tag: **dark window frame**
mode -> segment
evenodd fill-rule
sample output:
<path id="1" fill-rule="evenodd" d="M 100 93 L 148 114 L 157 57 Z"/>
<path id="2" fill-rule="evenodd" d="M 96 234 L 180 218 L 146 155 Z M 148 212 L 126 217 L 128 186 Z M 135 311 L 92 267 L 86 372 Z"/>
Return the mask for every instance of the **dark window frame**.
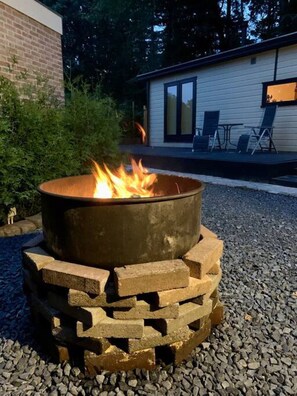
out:
<path id="1" fill-rule="evenodd" d="M 262 88 L 262 103 L 261 107 L 273 106 L 275 105 L 280 106 L 284 106 L 297 105 L 297 100 L 284 101 L 276 102 L 268 102 L 266 101 L 267 95 L 267 90 L 269 86 L 276 85 L 280 85 L 293 82 L 297 83 L 297 77 L 293 77 L 295 78 L 289 78 L 280 80 L 276 80 L 262 83 L 263 87 Z"/>
<path id="2" fill-rule="evenodd" d="M 192 77 L 184 79 L 170 82 L 164 84 L 164 142 L 192 142 L 193 138 L 195 134 L 196 122 L 196 106 L 197 84 L 197 77 Z M 186 135 L 181 133 L 181 107 L 182 89 L 182 85 L 190 82 L 194 83 L 193 84 L 193 101 L 192 124 L 192 133 Z M 175 135 L 168 135 L 167 132 L 167 87 L 177 86 L 177 99 L 176 120 L 177 130 Z"/>

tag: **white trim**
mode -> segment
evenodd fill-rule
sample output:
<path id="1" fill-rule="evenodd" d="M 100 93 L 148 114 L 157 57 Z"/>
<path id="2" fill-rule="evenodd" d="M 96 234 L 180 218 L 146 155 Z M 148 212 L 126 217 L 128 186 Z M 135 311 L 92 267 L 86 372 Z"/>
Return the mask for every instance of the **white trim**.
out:
<path id="1" fill-rule="evenodd" d="M 63 31 L 62 30 L 62 17 L 52 11 L 48 8 L 37 1 L 33 0 L 1 0 L 0 2 L 5 3 L 5 4 L 31 18 L 62 35 Z"/>

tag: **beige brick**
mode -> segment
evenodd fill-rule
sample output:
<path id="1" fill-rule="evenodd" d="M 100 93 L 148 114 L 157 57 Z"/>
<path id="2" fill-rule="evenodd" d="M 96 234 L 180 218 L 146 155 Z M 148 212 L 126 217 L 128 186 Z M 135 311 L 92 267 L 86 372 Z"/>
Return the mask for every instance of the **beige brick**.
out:
<path id="1" fill-rule="evenodd" d="M 205 276 L 221 257 L 223 252 L 223 241 L 217 239 L 211 238 L 203 238 L 200 242 L 193 247 L 190 251 L 186 253 L 183 257 L 184 262 L 188 265 L 190 272 L 190 276 L 196 278 L 201 279 Z"/>
<path id="2" fill-rule="evenodd" d="M 106 317 L 105 311 L 101 308 L 91 308 L 75 307 L 69 306 L 67 299 L 55 293 L 49 292 L 48 295 L 48 301 L 51 306 L 59 311 L 84 323 L 89 326 L 93 326 Z"/>
<path id="3" fill-rule="evenodd" d="M 136 296 L 121 298 L 119 298 L 115 291 L 115 289 L 108 284 L 107 285 L 104 292 L 100 295 L 89 294 L 78 290 L 70 289 L 68 295 L 68 301 L 69 305 L 74 306 L 94 307 L 117 308 L 130 308 L 136 306 Z"/>
<path id="4" fill-rule="evenodd" d="M 175 289 L 164 291 L 157 292 L 155 295 L 156 300 L 159 307 L 164 307 L 175 303 L 180 302 L 191 299 L 204 294 L 208 292 L 212 284 L 211 280 L 209 276 L 206 276 L 202 279 L 190 278 L 189 286 L 185 288 Z"/>
<path id="5" fill-rule="evenodd" d="M 216 275 L 210 275 L 212 274 L 206 275 L 210 278 L 211 282 L 211 285 L 208 293 L 210 297 L 215 291 L 219 292 L 218 291 L 219 284 L 222 278 L 222 270 L 220 269 L 218 274 Z"/>
<path id="6" fill-rule="evenodd" d="M 21 234 L 21 230 L 18 226 L 14 224 L 10 225 L 9 226 L 8 224 L 1 227 L 0 228 L 0 237 L 9 236 L 14 236 L 19 235 Z"/>
<path id="7" fill-rule="evenodd" d="M 112 346 L 101 355 L 96 355 L 93 353 L 85 351 L 84 356 L 84 361 L 86 370 L 86 374 L 91 376 L 95 376 L 99 371 L 104 370 L 111 372 L 120 371 L 126 371 L 136 369 L 136 368 L 150 370 L 155 368 L 155 349 L 148 349 L 134 352 L 129 354 L 120 349 L 115 346 Z"/>
<path id="8" fill-rule="evenodd" d="M 217 290 L 216 288 L 213 292 L 209 292 L 209 293 L 203 295 L 191 300 L 191 302 L 196 303 L 194 304 L 204 305 L 207 301 L 211 299 L 213 303 L 214 299 L 219 298 L 218 288 Z M 213 306 L 214 308 L 214 305 Z"/>
<path id="9" fill-rule="evenodd" d="M 42 228 L 42 220 L 41 213 L 38 213 L 38 214 L 24 218 L 27 220 L 33 223 L 36 227 L 37 228 Z"/>
<path id="10" fill-rule="evenodd" d="M 210 314 L 212 310 L 212 301 L 210 300 L 204 305 L 200 306 L 191 302 L 186 303 L 180 306 L 180 313 L 178 318 L 174 319 L 162 319 L 154 321 L 154 326 L 160 330 L 164 334 L 168 334 L 172 332 L 176 331 L 180 328 L 185 326 L 205 316 Z"/>
<path id="11" fill-rule="evenodd" d="M 116 319 L 124 319 L 122 320 L 131 319 L 150 319 L 173 318 L 177 318 L 179 313 L 179 304 L 175 304 L 162 308 L 155 308 L 150 305 L 145 301 L 141 300 L 137 302 L 135 307 L 128 310 L 113 310 L 113 317 Z"/>
<path id="12" fill-rule="evenodd" d="M 179 364 L 189 356 L 193 350 L 205 340 L 210 334 L 211 328 L 211 324 L 210 319 L 201 329 L 193 333 L 189 336 L 187 340 L 177 342 L 169 345 L 166 349 L 166 351 L 171 350 L 171 360 L 175 364 Z"/>
<path id="13" fill-rule="evenodd" d="M 84 324 L 80 322 L 77 322 L 77 337 L 94 337 L 98 338 L 103 337 L 112 338 L 110 337 L 119 338 L 140 338 L 143 336 L 144 326 L 144 321 L 140 319 L 136 320 L 119 320 L 107 317 L 100 321 L 96 326 L 90 327 L 84 326 Z"/>
<path id="14" fill-rule="evenodd" d="M 38 296 L 46 298 L 47 291 L 44 287 L 44 284 L 39 280 L 41 279 L 37 280 L 36 279 L 31 272 L 23 268 L 23 289 L 25 294 L 30 294 L 32 293 Z"/>
<path id="15" fill-rule="evenodd" d="M 60 326 L 61 322 L 61 319 L 59 311 L 58 311 L 49 305 L 49 304 L 46 300 L 42 300 L 38 298 L 34 295 L 31 295 L 31 307 L 35 314 L 36 313 L 37 313 L 43 317 L 50 325 L 51 329 L 53 329 L 56 327 Z"/>
<path id="16" fill-rule="evenodd" d="M 66 346 L 56 345 L 55 344 L 55 349 L 52 353 L 54 359 L 57 363 L 61 363 L 65 362 L 70 361 L 70 355 L 69 350 Z"/>
<path id="17" fill-rule="evenodd" d="M 27 233 L 32 232 L 36 230 L 36 228 L 35 224 L 30 221 L 26 220 L 22 220 L 17 222 L 17 226 L 21 229 L 22 233 Z"/>
<path id="18" fill-rule="evenodd" d="M 218 238 L 218 236 L 213 232 L 203 225 L 201 223 L 200 230 L 200 234 L 202 238 Z"/>
<path id="19" fill-rule="evenodd" d="M 212 303 L 212 309 L 214 310 L 217 305 L 219 302 L 219 297 L 218 295 L 214 297 L 211 297 Z"/>
<path id="20" fill-rule="evenodd" d="M 128 346 L 127 346 L 129 353 L 144 349 L 151 348 L 168 344 L 182 340 L 187 338 L 192 333 L 187 326 L 179 329 L 176 331 L 166 335 L 162 335 L 162 333 L 150 326 L 144 326 L 144 333 L 142 338 L 138 339 L 129 338 L 127 341 Z"/>
<path id="21" fill-rule="evenodd" d="M 211 321 L 212 326 L 214 326 L 218 325 L 223 321 L 224 315 L 224 307 L 222 303 L 220 302 L 218 302 L 209 317 Z"/>
<path id="22" fill-rule="evenodd" d="M 190 329 L 194 329 L 195 331 L 199 330 L 203 327 L 205 326 L 206 322 L 210 319 L 210 315 L 207 315 L 189 324 Z"/>
<path id="23" fill-rule="evenodd" d="M 207 274 L 214 275 L 218 275 L 220 272 L 221 267 L 220 264 L 220 260 L 219 260 L 213 265 L 215 266 L 211 267 Z"/>
<path id="24" fill-rule="evenodd" d="M 116 289 L 120 297 L 121 296 L 125 296 L 134 295 L 169 289 L 185 287 L 189 285 L 189 270 L 182 260 L 168 260 L 156 262 L 133 265 L 128 265 L 124 267 L 115 268 L 115 279 Z"/>
<path id="25" fill-rule="evenodd" d="M 77 337 L 75 329 L 65 326 L 57 327 L 53 329 L 52 333 L 57 342 L 61 344 L 68 344 L 82 348 L 93 352 L 97 354 L 100 354 L 110 347 L 110 342 L 105 338 L 89 338 Z"/>
<path id="26" fill-rule="evenodd" d="M 39 271 L 45 266 L 49 263 L 54 261 L 54 258 L 50 255 L 44 250 L 40 247 L 36 246 L 23 251 L 23 262 L 25 266 L 26 267 L 32 271 L 38 272 Z"/>
<path id="27" fill-rule="evenodd" d="M 42 270 L 42 275 L 44 282 L 54 285 L 84 291 L 88 293 L 100 294 L 104 292 L 104 289 L 110 274 L 109 271 L 97 268 L 55 260 L 55 261 L 47 264 Z"/>
<path id="28" fill-rule="evenodd" d="M 192 299 L 192 302 L 196 304 L 203 305 L 208 301 L 211 300 L 213 309 L 215 305 L 219 299 L 219 296 L 218 287 L 222 277 L 222 272 L 220 269 L 220 272 L 216 275 L 208 275 L 211 281 L 211 285 L 209 289 L 208 293 L 205 294 Z"/>

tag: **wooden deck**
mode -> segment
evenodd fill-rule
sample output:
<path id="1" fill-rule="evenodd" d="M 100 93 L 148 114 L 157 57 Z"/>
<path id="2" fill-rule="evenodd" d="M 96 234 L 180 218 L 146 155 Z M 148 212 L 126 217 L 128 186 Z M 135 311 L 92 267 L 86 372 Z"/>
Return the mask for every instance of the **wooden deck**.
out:
<path id="1" fill-rule="evenodd" d="M 121 152 L 129 154 L 133 158 L 138 159 L 142 158 L 144 166 L 167 170 L 190 173 L 210 175 L 229 178 L 235 178 L 271 182 L 273 178 L 280 176 L 296 174 L 297 164 L 297 153 L 255 153 L 253 156 L 248 153 L 242 154 L 232 150 L 225 151 L 203 152 L 192 152 L 190 148 L 175 148 L 149 147 L 142 145 L 120 145 Z"/>

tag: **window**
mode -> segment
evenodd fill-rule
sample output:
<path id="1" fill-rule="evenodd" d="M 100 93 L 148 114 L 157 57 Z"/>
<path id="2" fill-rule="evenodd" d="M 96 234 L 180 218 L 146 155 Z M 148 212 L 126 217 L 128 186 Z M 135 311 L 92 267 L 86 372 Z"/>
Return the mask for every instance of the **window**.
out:
<path id="1" fill-rule="evenodd" d="M 164 99 L 165 101 L 164 106 L 165 110 L 164 117 L 164 142 L 170 142 L 178 141 L 183 142 L 188 142 L 192 141 L 195 130 L 196 106 L 196 78 L 192 78 L 170 83 L 164 84 Z"/>
<path id="2" fill-rule="evenodd" d="M 263 83 L 263 88 L 262 105 L 263 107 L 268 106 L 273 104 L 277 104 L 280 106 L 292 105 L 293 104 L 297 105 L 297 78 L 293 78 L 291 79 L 282 80 L 276 81 Z"/>

